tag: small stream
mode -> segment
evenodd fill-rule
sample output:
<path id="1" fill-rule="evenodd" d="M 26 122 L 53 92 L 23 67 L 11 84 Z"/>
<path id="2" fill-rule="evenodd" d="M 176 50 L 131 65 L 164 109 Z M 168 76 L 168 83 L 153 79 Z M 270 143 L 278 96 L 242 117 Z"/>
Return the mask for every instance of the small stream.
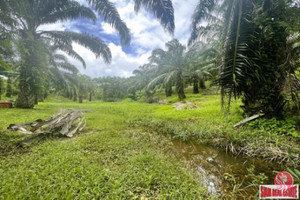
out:
<path id="1" fill-rule="evenodd" d="M 244 156 L 236 156 L 229 154 L 224 151 L 205 145 L 200 145 L 191 141 L 187 143 L 185 142 L 173 141 L 173 144 L 180 156 L 184 158 L 189 166 L 198 173 L 202 183 L 208 190 L 211 194 L 228 199 L 254 199 L 255 194 L 258 193 L 258 186 L 248 187 L 253 181 L 253 176 L 262 173 L 266 176 L 266 180 L 262 181 L 264 185 L 274 184 L 274 178 L 276 174 L 274 171 L 283 171 L 283 166 L 277 165 L 273 163 L 264 161 L 261 159 L 255 159 Z M 248 170 L 254 166 L 254 169 L 250 174 Z"/>

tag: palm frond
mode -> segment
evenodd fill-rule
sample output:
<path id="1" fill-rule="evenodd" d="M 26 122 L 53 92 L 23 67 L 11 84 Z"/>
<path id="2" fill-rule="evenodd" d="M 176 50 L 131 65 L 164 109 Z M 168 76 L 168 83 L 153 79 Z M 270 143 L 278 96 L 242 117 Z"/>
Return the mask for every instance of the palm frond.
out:
<path id="1" fill-rule="evenodd" d="M 161 24 L 164 28 L 166 30 L 171 34 L 173 35 L 174 33 L 175 28 L 174 17 L 174 9 L 171 0 L 134 0 L 135 6 L 134 8 L 136 12 L 139 12 L 142 6 L 148 10 L 153 13 L 155 17 L 159 20 Z"/>
<path id="2" fill-rule="evenodd" d="M 55 31 L 44 31 L 40 33 L 43 35 L 46 35 L 51 38 L 54 42 L 59 42 L 64 41 L 69 43 L 72 41 L 77 43 L 92 51 L 96 56 L 97 57 L 101 56 L 107 64 L 111 62 L 111 54 L 110 50 L 106 44 L 103 41 L 96 37 L 88 34 L 77 33 L 73 32 Z"/>
<path id="3" fill-rule="evenodd" d="M 164 73 L 166 74 L 162 74 L 153 79 L 152 81 L 147 84 L 146 89 L 152 89 L 157 85 L 162 83 L 164 79 L 168 74 L 169 73 Z"/>
<path id="4" fill-rule="evenodd" d="M 122 44 L 127 45 L 129 44 L 131 39 L 130 32 L 128 28 L 125 23 L 121 20 L 120 16 L 114 4 L 107 0 L 88 0 L 88 1 L 95 9 L 98 13 L 99 15 L 103 17 L 104 21 L 108 23 L 119 32 Z"/>
<path id="5" fill-rule="evenodd" d="M 202 61 L 204 60 L 200 60 L 196 62 L 198 67 L 201 68 L 205 68 L 207 66 L 211 66 L 209 65 L 215 64 L 216 60 L 215 58 L 208 60 L 206 60 Z"/>
<path id="6" fill-rule="evenodd" d="M 68 61 L 65 55 L 59 54 L 55 54 L 54 56 L 53 54 L 53 59 L 57 61 L 68 62 Z"/>
<path id="7" fill-rule="evenodd" d="M 215 38 L 218 38 L 219 33 L 220 35 L 220 30 L 222 29 L 219 24 L 209 24 L 205 26 L 198 26 L 192 33 L 190 37 L 188 42 L 188 46 L 190 46 L 197 42 L 201 41 L 205 43 L 211 43 L 209 42 L 214 41 Z"/>
<path id="8" fill-rule="evenodd" d="M 170 84 L 174 79 L 176 79 L 177 74 L 177 70 L 175 70 L 170 72 L 169 72 L 165 78 L 164 81 L 164 85 L 166 86 Z"/>
<path id="9" fill-rule="evenodd" d="M 74 51 L 71 45 L 63 45 L 57 44 L 53 46 L 52 45 L 52 50 L 60 50 L 66 53 L 73 58 L 81 62 L 85 70 L 86 68 L 86 64 L 84 60 L 78 53 Z"/>
<path id="10" fill-rule="evenodd" d="M 167 54 L 163 49 L 157 48 L 158 49 L 154 49 L 151 54 L 151 56 L 147 59 L 151 62 L 149 63 L 156 63 L 156 64 L 160 62 L 166 55 Z"/>
<path id="11" fill-rule="evenodd" d="M 206 77 L 212 76 L 211 75 L 211 73 L 202 69 L 198 70 L 197 69 L 194 73 L 195 76 L 201 80 L 202 80 Z"/>
<path id="12" fill-rule="evenodd" d="M 137 76 L 138 75 L 142 75 L 143 73 L 141 70 L 137 69 L 135 69 L 132 73 Z"/>
<path id="13" fill-rule="evenodd" d="M 70 62 L 56 62 L 56 65 L 57 67 L 70 72 L 74 74 L 80 73 L 79 72 L 79 71 L 76 66 L 73 66 L 75 65 L 68 63 Z"/>
<path id="14" fill-rule="evenodd" d="M 9 5 L 9 2 L 8 2 L 4 0 L 0 0 L 0 25 L 1 29 L 6 29 L 6 26 L 12 27 L 11 26 L 15 25 L 16 22 L 15 21 L 10 15 L 10 13 L 9 15 L 11 9 Z"/>
<path id="15" fill-rule="evenodd" d="M 235 0 L 236 5 L 232 6 L 235 8 L 231 14 L 232 18 L 232 22 L 228 23 L 232 25 L 227 29 L 229 30 L 225 44 L 225 51 L 223 59 L 223 64 L 220 70 L 220 77 L 218 81 L 220 85 L 223 92 L 221 97 L 223 98 L 225 94 L 228 94 L 228 111 L 229 111 L 231 102 L 232 94 L 234 98 L 235 98 L 240 96 L 247 83 L 245 80 L 250 74 L 254 75 L 257 74 L 258 69 L 257 66 L 252 63 L 251 59 L 255 59 L 254 56 L 249 56 L 252 51 L 250 50 L 253 34 L 254 32 L 252 24 L 249 22 L 248 18 L 252 8 L 252 4 L 248 1 L 243 1 Z M 230 10 L 232 8 L 227 8 Z"/>
<path id="16" fill-rule="evenodd" d="M 58 21 L 65 21 L 71 19 L 83 18 L 87 18 L 93 20 L 95 23 L 96 19 L 96 16 L 93 11 L 90 8 L 80 5 L 78 2 L 70 1 L 69 2 L 67 5 L 59 7 L 52 12 L 48 13 L 42 17 L 39 21 L 40 24 L 45 24 L 54 23 Z"/>
<path id="17" fill-rule="evenodd" d="M 215 5 L 215 0 L 199 0 L 199 2 L 196 8 L 192 17 L 192 25 L 191 30 L 192 28 L 191 35 L 188 41 L 188 45 L 190 45 L 195 41 L 197 40 L 199 32 L 198 24 L 202 22 L 202 20 L 204 20 L 206 16 L 208 16 L 210 12 L 213 8 Z"/>
<path id="18" fill-rule="evenodd" d="M 56 83 L 57 87 L 63 89 L 61 88 L 68 87 L 68 82 L 65 76 L 65 73 L 60 70 L 56 67 L 54 67 L 49 69 L 49 73 L 52 74 L 48 77 L 50 78 L 52 82 Z"/>
<path id="19" fill-rule="evenodd" d="M 0 60 L 0 69 L 1 69 L 11 72 L 12 70 L 10 66 L 4 61 L 1 59 Z"/>

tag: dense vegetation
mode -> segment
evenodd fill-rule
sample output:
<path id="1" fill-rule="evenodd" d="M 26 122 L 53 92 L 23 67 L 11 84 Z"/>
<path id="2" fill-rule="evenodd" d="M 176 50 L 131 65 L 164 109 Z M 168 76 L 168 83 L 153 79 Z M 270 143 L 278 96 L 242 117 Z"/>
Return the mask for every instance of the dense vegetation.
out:
<path id="1" fill-rule="evenodd" d="M 121 45 L 130 45 L 130 32 L 112 2 L 105 0 L 85 0 L 90 6 L 84 6 L 74 0 L 0 0 L 0 100 L 11 100 L 17 109 L 1 110 L 0 127 L 0 172 L 6 181 L 0 182 L 0 195 L 5 191 L 5 199 L 37 197 L 52 198 L 114 198 L 118 197 L 129 198 L 147 197 L 162 198 L 205 198 L 207 193 L 177 158 L 168 156 L 173 151 L 167 140 L 194 141 L 216 147 L 236 155 L 242 154 L 282 164 L 286 167 L 296 168 L 300 166 L 300 30 L 300 0 L 199 0 L 191 20 L 191 34 L 187 44 L 182 44 L 175 38 L 165 43 L 165 48 L 153 49 L 147 63 L 134 70 L 132 76 L 127 78 L 115 77 L 103 77 L 93 78 L 80 74 L 78 68 L 68 61 L 68 55 L 81 62 L 84 68 L 88 67 L 82 57 L 73 48 L 72 44 L 77 43 L 88 49 L 107 63 L 113 59 L 109 47 L 103 40 L 90 34 L 66 31 L 41 31 L 40 26 L 63 21 L 84 18 L 96 22 L 98 13 L 102 20 L 109 23 L 119 33 Z M 85 133 L 69 141 L 51 138 L 30 147 L 19 148 L 15 145 L 24 136 L 3 130 L 11 123 L 22 122 L 48 117 L 56 112 L 61 108 L 87 109 L 86 117 L 88 125 Z M 134 0 L 136 13 L 143 7 L 151 13 L 171 36 L 175 29 L 173 4 L 171 0 Z M 238 128 L 232 126 L 243 118 L 262 113 L 263 117 Z M 40 177 L 47 177 L 45 186 Z M 61 186 L 66 182 L 73 182 L 74 184 Z M 13 190 L 11 186 L 18 184 L 17 190 Z M 183 110 L 177 110 L 177 105 L 183 106 Z M 155 135 L 156 133 L 163 134 L 170 138 Z M 67 169 L 71 169 L 67 175 L 63 173 Z M 26 181 L 31 186 L 21 185 Z M 54 96 L 62 99 L 60 103 Z M 47 196 L 55 193 L 59 196 Z M 23 180 L 16 184 L 15 180 Z"/>

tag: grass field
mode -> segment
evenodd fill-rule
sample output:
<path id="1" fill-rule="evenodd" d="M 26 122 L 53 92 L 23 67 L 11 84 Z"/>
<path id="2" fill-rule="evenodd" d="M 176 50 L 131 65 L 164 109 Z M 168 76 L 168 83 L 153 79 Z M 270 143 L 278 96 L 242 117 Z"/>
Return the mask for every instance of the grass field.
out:
<path id="1" fill-rule="evenodd" d="M 265 157 L 265 159 L 283 152 L 288 154 L 288 163 L 295 165 L 299 164 L 299 159 L 292 157 L 299 154 L 299 146 L 298 139 L 290 134 L 294 129 L 286 131 L 287 127 L 283 124 L 281 129 L 261 131 L 260 129 L 254 129 L 255 124 L 237 129 L 233 129 L 232 125 L 243 118 L 237 102 L 235 103 L 228 120 L 220 110 L 220 99 L 218 95 L 195 95 L 189 94 L 188 100 L 198 105 L 197 109 L 175 110 L 171 104 L 163 105 L 134 102 L 127 99 L 121 102 L 110 103 L 98 102 L 86 102 L 82 104 L 70 101 L 61 97 L 51 97 L 32 110 L 14 109 L 0 109 L 0 199 L 159 199 L 197 199 L 208 198 L 208 194 L 191 170 L 186 167 L 182 160 L 178 158 L 172 146 L 170 137 L 182 140 L 196 139 L 200 142 L 210 143 L 221 148 L 226 148 L 231 144 L 233 153 L 241 148 L 248 152 L 252 152 L 251 156 Z M 87 126 L 81 134 L 70 139 L 62 138 L 50 138 L 20 149 L 14 145 L 24 136 L 20 134 L 6 131 L 7 126 L 11 123 L 19 123 L 33 121 L 39 118 L 47 118 L 63 109 L 70 109 L 72 108 L 84 110 L 87 121 Z M 171 97 L 169 101 L 176 102 L 177 98 Z M 267 152 L 259 152 L 263 148 Z"/>
<path id="2" fill-rule="evenodd" d="M 55 98 L 39 105 L 33 110 L 25 110 L 15 109 L 1 110 L 0 129 L 1 133 L 0 186 L 0 199 L 123 199 L 137 199 L 154 197 L 161 199 L 189 199 L 205 197 L 206 193 L 200 184 L 190 173 L 183 163 L 171 153 L 172 149 L 169 140 L 155 134 L 149 134 L 137 128 L 129 128 L 126 122 L 129 116 L 144 113 L 151 112 L 153 105 L 142 105 L 135 103 L 104 103 L 96 102 L 81 104 L 70 102 L 61 102 L 66 100 Z M 26 122 L 42 118 L 46 118 L 62 109 L 73 108 L 86 110 L 87 127 L 83 133 L 71 139 L 57 138 L 50 138 L 31 147 L 20 150 L 12 146 L 17 141 L 23 136 L 19 134 L 4 131 L 9 123 Z M 136 133 L 137 137 L 133 137 Z"/>

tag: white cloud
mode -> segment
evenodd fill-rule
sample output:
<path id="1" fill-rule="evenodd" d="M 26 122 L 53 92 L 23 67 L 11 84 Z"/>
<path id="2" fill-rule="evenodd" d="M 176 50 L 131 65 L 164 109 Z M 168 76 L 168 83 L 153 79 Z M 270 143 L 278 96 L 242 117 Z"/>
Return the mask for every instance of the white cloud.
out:
<path id="1" fill-rule="evenodd" d="M 110 34 L 115 34 L 118 32 L 113 28 L 112 27 L 112 26 L 107 23 L 103 22 L 102 21 L 101 26 L 102 28 L 105 33 Z"/>
<path id="2" fill-rule="evenodd" d="M 65 21 L 67 22 L 59 22 L 54 24 L 50 24 L 44 25 L 38 27 L 38 31 L 50 31 L 54 30 L 59 31 L 63 31 L 69 28 L 71 28 L 73 23 L 69 21 Z"/>
<path id="3" fill-rule="evenodd" d="M 113 60 L 111 64 L 107 64 L 100 58 L 96 59 L 94 54 L 90 51 L 83 47 L 77 44 L 73 44 L 75 51 L 79 53 L 85 60 L 87 64 L 87 68 L 88 69 L 84 70 L 81 63 L 73 58 L 69 58 L 71 62 L 79 68 L 81 73 L 88 75 L 92 77 L 109 76 L 113 76 L 130 77 L 131 73 L 136 67 L 145 63 L 150 55 L 148 54 L 144 54 L 140 57 L 136 57 L 128 55 L 122 50 L 121 46 L 118 46 L 110 42 L 108 45 L 112 53 Z"/>
<path id="4" fill-rule="evenodd" d="M 80 4 L 85 6 L 89 6 L 88 2 L 86 1 L 88 0 L 77 0 Z"/>

